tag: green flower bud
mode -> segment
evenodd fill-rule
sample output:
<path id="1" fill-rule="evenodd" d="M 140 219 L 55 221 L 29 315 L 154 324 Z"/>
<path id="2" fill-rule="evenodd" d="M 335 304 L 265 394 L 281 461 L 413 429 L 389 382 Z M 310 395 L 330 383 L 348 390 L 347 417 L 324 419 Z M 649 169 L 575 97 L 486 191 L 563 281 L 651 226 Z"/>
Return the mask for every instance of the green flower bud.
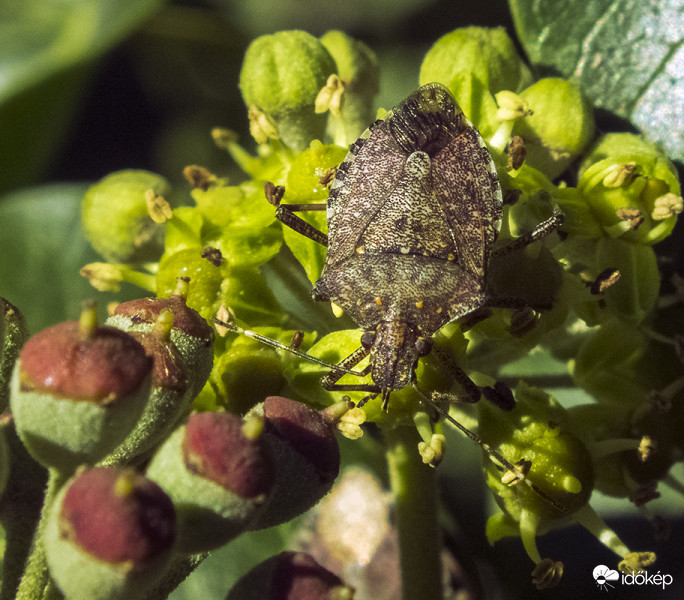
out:
<path id="1" fill-rule="evenodd" d="M 594 124 L 592 108 L 576 83 L 557 78 L 546 78 L 538 81 L 518 94 L 533 113 L 515 122 L 512 133 L 521 137 L 525 144 L 527 164 L 542 171 L 550 179 L 557 177 L 569 166 L 572 161 L 584 151 L 594 137 Z"/>
<path id="2" fill-rule="evenodd" d="M 118 305 L 113 316 L 108 319 L 106 323 L 129 333 L 142 344 L 146 352 L 154 361 L 151 393 L 135 428 L 118 448 L 105 459 L 104 464 L 111 465 L 127 464 L 135 457 L 150 449 L 167 435 L 190 410 L 194 399 L 206 382 L 213 364 L 213 331 L 197 312 L 187 306 L 183 296 L 177 294 L 167 298 L 143 298 Z"/>
<path id="3" fill-rule="evenodd" d="M 569 187 L 559 187 L 554 192 L 554 198 L 558 203 L 559 208 L 563 212 L 564 218 L 563 230 L 571 238 L 575 236 L 583 236 L 579 244 L 587 245 L 586 238 L 598 238 L 603 235 L 603 231 L 600 223 L 599 223 L 591 206 L 584 195 L 577 188 Z"/>
<path id="4" fill-rule="evenodd" d="M 300 552 L 286 551 L 260 563 L 238 581 L 225 600 L 354 600 L 354 590 L 345 584 L 341 579 L 320 565 L 310 555 Z"/>
<path id="5" fill-rule="evenodd" d="M 461 99 L 459 91 L 465 81 L 472 75 L 483 84 L 485 89 L 494 94 L 502 90 L 520 91 L 532 83 L 532 77 L 528 68 L 517 53 L 514 45 L 504 28 L 467 27 L 450 32 L 438 39 L 425 56 L 421 67 L 419 80 L 421 85 L 436 81 L 441 82 L 449 88 L 457 99 Z"/>
<path id="6" fill-rule="evenodd" d="M 11 374 L 20 350 L 28 336 L 28 330 L 23 316 L 19 310 L 4 298 L 0 298 L 0 412 L 4 412 L 7 408 L 9 401 L 9 390 Z"/>
<path id="7" fill-rule="evenodd" d="M 363 43 L 350 37 L 341 31 L 329 31 L 319 39 L 333 57 L 337 66 L 337 74 L 342 83 L 342 93 L 340 109 L 336 115 L 331 107 L 333 138 L 336 144 L 347 147 L 356 140 L 374 118 L 374 100 L 379 88 L 379 69 L 375 53 Z"/>
<path id="8" fill-rule="evenodd" d="M 81 322 L 66 322 L 50 327 L 27 341 L 15 366 L 11 387 L 11 408 L 19 436 L 33 457 L 43 465 L 69 472 L 84 463 L 91 464 L 100 459 L 120 443 L 133 427 L 149 395 L 152 364 L 152 359 L 146 356 L 143 348 L 132 336 L 113 327 L 98 327 L 94 322 L 94 308 L 84 311 Z"/>
<path id="9" fill-rule="evenodd" d="M 110 174 L 88 189 L 82 201 L 82 224 L 86 237 L 95 250 L 111 263 L 135 263 L 157 259 L 162 252 L 165 226 L 156 218 L 155 199 L 159 196 L 166 196 L 170 191 L 169 183 L 162 177 L 149 172 L 137 170 L 127 170 Z M 146 194 L 149 190 L 153 190 L 152 207 L 148 206 Z"/>
<path id="10" fill-rule="evenodd" d="M 220 547 L 246 529 L 261 510 L 270 491 L 273 479 L 273 470 L 265 449 L 260 427 L 264 423 L 257 417 L 243 423 L 239 417 L 226 413 L 205 412 L 191 415 L 186 424 L 174 432 L 155 454 L 147 470 L 147 476 L 158 483 L 170 496 L 175 504 L 178 517 L 178 550 L 187 553 L 205 552 Z"/>
<path id="11" fill-rule="evenodd" d="M 50 574 L 67 598 L 71 600 L 130 600 L 143 597 L 145 591 L 163 575 L 170 559 L 175 537 L 175 514 L 172 502 L 157 485 L 131 470 L 93 468 L 79 471 L 60 491 L 49 514 L 44 539 L 46 553 Z"/>
<path id="12" fill-rule="evenodd" d="M 331 488 L 339 472 L 340 454 L 335 434 L 334 419 L 325 411 L 317 411 L 301 403 L 281 397 L 270 397 L 250 412 L 248 416 L 262 416 L 264 420 L 263 438 L 274 466 L 275 479 L 268 503 L 251 528 L 260 529 L 284 523 L 303 513 L 317 503 Z"/>
<path id="13" fill-rule="evenodd" d="M 295 151 L 302 151 L 314 139 L 322 139 L 326 125 L 326 116 L 314 112 L 315 100 L 320 90 L 325 86 L 329 76 L 335 72 L 335 63 L 325 47 L 314 37 L 304 31 L 283 31 L 270 35 L 262 36 L 253 41 L 247 49 L 240 74 L 240 88 L 246 105 L 254 112 L 251 107 L 256 107 L 259 115 L 263 114 L 266 120 L 274 125 L 279 139 Z"/>
<path id="14" fill-rule="evenodd" d="M 634 134 L 628 133 L 616 133 L 603 136 L 592 149 L 581 165 L 578 187 L 586 199 L 607 236 L 612 237 L 622 236 L 625 240 L 651 244 L 660 241 L 669 235 L 683 206 L 677 173 L 673 165 L 657 146 Z"/>

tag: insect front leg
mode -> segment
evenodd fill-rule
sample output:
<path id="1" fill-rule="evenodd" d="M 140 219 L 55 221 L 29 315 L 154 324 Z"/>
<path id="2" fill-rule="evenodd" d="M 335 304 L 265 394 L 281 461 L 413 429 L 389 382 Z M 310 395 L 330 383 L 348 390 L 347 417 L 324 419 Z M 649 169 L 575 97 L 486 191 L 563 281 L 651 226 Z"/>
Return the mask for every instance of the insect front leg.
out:
<path id="1" fill-rule="evenodd" d="M 497 382 L 493 387 L 489 386 L 480 387 L 475 384 L 465 371 L 459 367 L 449 353 L 435 345 L 431 351 L 452 376 L 465 392 L 465 397 L 457 397 L 452 394 L 437 392 L 432 392 L 431 401 L 436 402 L 443 400 L 447 400 L 451 402 L 455 400 L 471 403 L 478 402 L 482 396 L 495 404 L 500 408 L 507 411 L 515 407 L 515 401 L 512 392 L 506 385 L 501 382 Z"/>
<path id="2" fill-rule="evenodd" d="M 544 238 L 560 228 L 564 221 L 564 215 L 555 205 L 552 216 L 538 224 L 534 229 L 511 241 L 507 244 L 499 248 L 493 249 L 491 257 L 494 258 L 506 255 L 529 245 Z"/>
<path id="3" fill-rule="evenodd" d="M 264 186 L 265 195 L 270 204 L 276 207 L 276 218 L 282 223 L 298 233 L 326 247 L 328 244 L 328 236 L 295 214 L 296 212 L 317 211 L 321 211 L 326 210 L 326 205 L 321 203 L 299 204 L 280 204 L 285 191 L 284 186 L 276 186 L 271 182 L 266 182 Z"/>

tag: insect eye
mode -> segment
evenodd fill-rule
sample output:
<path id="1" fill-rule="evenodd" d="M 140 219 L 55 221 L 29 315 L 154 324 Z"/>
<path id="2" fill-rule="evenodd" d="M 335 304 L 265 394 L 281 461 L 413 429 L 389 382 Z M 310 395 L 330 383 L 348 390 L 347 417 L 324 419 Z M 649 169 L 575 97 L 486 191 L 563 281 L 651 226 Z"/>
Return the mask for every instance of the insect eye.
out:
<path id="1" fill-rule="evenodd" d="M 432 346 L 432 339 L 424 337 L 420 337 L 415 341 L 415 346 L 418 356 L 421 357 L 425 356 L 431 352 Z"/>
<path id="2" fill-rule="evenodd" d="M 367 331 L 362 334 L 361 339 L 361 344 L 367 351 L 372 346 L 375 340 L 376 335 L 374 331 Z"/>

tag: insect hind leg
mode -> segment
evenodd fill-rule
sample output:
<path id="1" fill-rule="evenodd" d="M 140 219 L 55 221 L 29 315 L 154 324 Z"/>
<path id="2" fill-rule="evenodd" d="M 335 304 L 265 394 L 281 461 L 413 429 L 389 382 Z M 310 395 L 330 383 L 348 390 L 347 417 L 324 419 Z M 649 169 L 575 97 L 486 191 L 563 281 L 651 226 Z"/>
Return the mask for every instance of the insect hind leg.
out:
<path id="1" fill-rule="evenodd" d="M 458 366 L 449 353 L 435 345 L 432 351 L 435 356 L 448 371 L 465 392 L 465 397 L 458 397 L 453 394 L 448 393 L 432 392 L 431 400 L 435 402 L 446 400 L 450 402 L 457 401 L 469 403 L 478 402 L 482 396 L 503 410 L 508 411 L 515 407 L 515 400 L 509 387 L 502 382 L 498 382 L 493 386 L 479 386 L 469 377 L 465 371 Z"/>

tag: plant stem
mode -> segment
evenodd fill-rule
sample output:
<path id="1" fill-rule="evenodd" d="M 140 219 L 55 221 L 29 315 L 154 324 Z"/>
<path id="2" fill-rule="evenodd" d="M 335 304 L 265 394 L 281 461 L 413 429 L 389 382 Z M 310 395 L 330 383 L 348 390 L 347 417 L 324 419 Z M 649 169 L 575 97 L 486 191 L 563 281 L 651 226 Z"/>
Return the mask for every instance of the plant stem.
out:
<path id="1" fill-rule="evenodd" d="M 443 598 L 441 567 L 441 538 L 437 517 L 437 503 L 435 470 L 422 463 L 417 448 L 420 439 L 413 427 L 397 427 L 384 432 L 387 443 L 387 457 L 391 488 L 394 496 L 396 520 L 399 539 L 403 600 L 439 600 Z"/>
<path id="2" fill-rule="evenodd" d="M 49 476 L 41 518 L 33 541 L 33 545 L 24 575 L 17 591 L 16 600 L 50 600 L 61 598 L 61 595 L 50 578 L 44 547 L 43 536 L 48 515 L 57 494 L 71 474 L 58 471 L 54 469 L 49 469 Z"/>

